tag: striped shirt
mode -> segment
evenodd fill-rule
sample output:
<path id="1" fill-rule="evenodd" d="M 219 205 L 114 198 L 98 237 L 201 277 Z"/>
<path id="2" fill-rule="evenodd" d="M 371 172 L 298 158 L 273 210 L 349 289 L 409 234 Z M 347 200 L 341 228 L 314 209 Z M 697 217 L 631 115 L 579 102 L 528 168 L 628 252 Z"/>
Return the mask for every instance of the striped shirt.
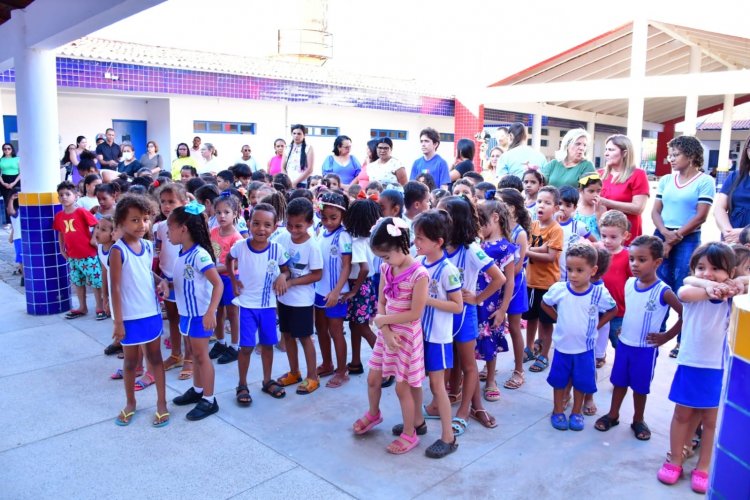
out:
<path id="1" fill-rule="evenodd" d="M 445 256 L 429 265 L 426 261 L 426 257 L 422 256 L 417 259 L 427 271 L 429 280 L 428 285 L 428 297 L 439 300 L 448 300 L 448 294 L 461 289 L 461 283 L 459 271 Z M 422 318 L 422 327 L 425 341 L 440 344 L 452 343 L 453 338 L 452 331 L 453 313 L 438 309 L 432 306 L 426 306 Z"/>
<path id="2" fill-rule="evenodd" d="M 323 260 L 322 279 L 315 284 L 315 293 L 324 296 L 329 294 L 335 287 L 340 278 L 343 263 L 342 258 L 343 255 L 351 255 L 352 251 L 352 239 L 349 233 L 345 229 L 341 226 L 331 233 L 324 230 L 318 235 L 317 240 Z M 349 291 L 349 286 L 346 281 L 340 293 L 345 293 Z"/>
<path id="3" fill-rule="evenodd" d="M 242 307 L 255 309 L 276 307 L 276 296 L 273 290 L 273 284 L 281 271 L 280 267 L 287 265 L 289 258 L 287 252 L 277 243 L 269 242 L 263 250 L 254 250 L 251 245 L 252 240 L 239 240 L 230 251 L 230 255 L 238 261 L 238 275 L 243 287 L 240 294 L 233 300 L 234 304 Z"/>
<path id="4" fill-rule="evenodd" d="M 619 340 L 625 344 L 634 347 L 654 347 L 647 343 L 646 336 L 650 333 L 659 332 L 661 325 L 670 306 L 664 300 L 665 293 L 671 289 L 668 285 L 658 279 L 647 288 L 640 289 L 638 278 L 631 277 L 626 281 L 625 290 L 625 312 Z"/>
<path id="5" fill-rule="evenodd" d="M 191 317 L 201 317 L 206 314 L 210 302 L 213 286 L 205 276 L 205 272 L 215 266 L 208 252 L 198 244 L 194 244 L 192 248 L 179 252 L 173 268 L 173 279 L 177 307 L 180 316 Z"/>

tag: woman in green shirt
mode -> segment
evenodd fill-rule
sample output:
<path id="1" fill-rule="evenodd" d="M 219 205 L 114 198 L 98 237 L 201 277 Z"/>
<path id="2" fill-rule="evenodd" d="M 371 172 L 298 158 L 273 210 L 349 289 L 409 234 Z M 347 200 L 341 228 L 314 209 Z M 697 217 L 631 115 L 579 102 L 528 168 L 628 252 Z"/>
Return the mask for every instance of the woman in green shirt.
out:
<path id="1" fill-rule="evenodd" d="M 2 157 L 0 157 L 0 193 L 5 203 L 6 211 L 8 207 L 9 198 L 13 191 L 19 186 L 20 180 L 19 159 L 17 156 L 13 145 L 9 143 L 2 144 Z"/>
<path id="2" fill-rule="evenodd" d="M 548 184 L 559 188 L 566 185 L 573 187 L 578 188 L 578 179 L 588 173 L 594 173 L 595 169 L 592 163 L 584 158 L 588 144 L 589 138 L 587 132 L 583 129 L 579 128 L 568 131 L 565 135 L 561 143 L 560 149 L 555 154 L 555 158 L 546 164 L 541 170 L 545 177 Z"/>

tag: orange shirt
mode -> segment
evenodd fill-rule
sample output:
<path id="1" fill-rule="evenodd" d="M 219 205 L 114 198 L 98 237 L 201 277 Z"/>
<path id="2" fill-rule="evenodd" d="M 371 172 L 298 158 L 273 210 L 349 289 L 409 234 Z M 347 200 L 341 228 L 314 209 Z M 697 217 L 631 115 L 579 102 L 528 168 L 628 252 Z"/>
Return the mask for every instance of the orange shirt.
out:
<path id="1" fill-rule="evenodd" d="M 560 272 L 559 259 L 557 258 L 550 262 L 545 262 L 535 261 L 532 257 L 527 268 L 527 286 L 531 288 L 540 289 L 548 289 L 560 279 Z M 529 248 L 542 246 L 546 244 L 549 249 L 557 250 L 561 252 L 563 248 L 564 233 L 561 227 L 556 221 L 552 221 L 548 226 L 542 227 L 539 221 L 533 221 L 529 241 Z"/>

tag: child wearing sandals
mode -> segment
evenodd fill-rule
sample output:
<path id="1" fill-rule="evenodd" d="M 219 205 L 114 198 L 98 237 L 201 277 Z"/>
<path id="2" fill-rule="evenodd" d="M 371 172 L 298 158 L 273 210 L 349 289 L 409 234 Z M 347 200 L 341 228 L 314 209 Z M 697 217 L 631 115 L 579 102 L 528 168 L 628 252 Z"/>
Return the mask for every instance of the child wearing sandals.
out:
<path id="1" fill-rule="evenodd" d="M 511 236 L 508 210 L 502 202 L 495 200 L 488 200 L 478 207 L 481 237 L 483 241 L 482 248 L 487 255 L 494 260 L 496 265 L 504 275 L 505 282 L 502 288 L 483 301 L 478 307 L 479 336 L 476 347 L 476 358 L 486 361 L 486 380 L 483 396 L 488 401 L 492 402 L 500 400 L 500 392 L 497 386 L 495 372 L 497 353 L 508 351 L 508 344 L 505 336 L 506 316 L 513 293 L 515 264 L 514 259 L 516 248 L 510 241 Z M 477 291 L 482 292 L 491 283 L 485 273 L 479 273 Z"/>
<path id="2" fill-rule="evenodd" d="M 180 332 L 189 341 L 194 362 L 193 386 L 183 394 L 174 398 L 173 403 L 178 406 L 197 404 L 186 416 L 187 420 L 195 421 L 200 420 L 218 412 L 219 408 L 214 395 L 214 368 L 209 356 L 208 342 L 216 325 L 216 312 L 223 293 L 223 283 L 216 269 L 213 249 L 208 230 L 207 219 L 204 213 L 205 207 L 196 200 L 183 207 L 178 207 L 173 210 L 168 219 L 168 235 L 171 243 L 181 247 L 174 265 L 172 282 L 180 319 Z M 169 287 L 166 280 L 159 285 L 163 295 L 169 294 Z"/>
<path id="3" fill-rule="evenodd" d="M 276 326 L 276 294 L 283 295 L 287 288 L 286 284 L 289 272 L 287 268 L 289 257 L 286 251 L 278 243 L 268 241 L 276 229 L 277 215 L 273 206 L 259 202 L 252 210 L 250 221 L 250 230 L 252 238 L 240 240 L 232 247 L 226 258 L 225 265 L 227 269 L 234 269 L 235 263 L 239 275 L 229 274 L 235 297 L 234 304 L 239 306 L 240 350 L 238 358 L 239 383 L 235 393 L 238 404 L 248 406 L 252 401 L 247 384 L 247 376 L 252 351 L 258 343 L 263 347 L 261 354 L 263 369 L 263 378 L 262 391 L 277 399 L 285 397 L 285 390 L 277 381 L 271 378 L 273 359 L 273 347 L 278 341 Z"/>
<path id="4" fill-rule="evenodd" d="M 352 238 L 352 269 L 349 276 L 349 283 L 350 291 L 343 295 L 342 300 L 348 303 L 347 319 L 349 323 L 351 334 L 352 361 L 347 366 L 348 374 L 361 374 L 365 372 L 361 360 L 361 343 L 362 337 L 373 348 L 376 338 L 369 325 L 370 320 L 377 312 L 377 291 L 374 287 L 373 277 L 377 271 L 368 264 L 375 258 L 368 243 L 372 227 L 375 225 L 381 214 L 379 205 L 374 200 L 357 200 L 351 204 L 344 217 L 344 225 Z"/>
<path id="5" fill-rule="evenodd" d="M 423 335 L 421 321 L 428 294 L 428 275 L 426 270 L 410 256 L 409 225 L 400 218 L 388 217 L 380 220 L 371 235 L 370 244 L 374 253 L 383 259 L 377 317 L 374 322 L 379 331 L 369 364 L 368 383 L 369 408 L 362 417 L 353 424 L 354 434 L 364 434 L 383 421 L 380 406 L 382 376 L 396 376 L 396 391 L 402 411 L 403 427 L 398 437 L 386 448 L 389 453 L 403 454 L 418 446 L 419 438 L 414 423 L 421 406 L 421 385 L 425 375 Z"/>
<path id="6" fill-rule="evenodd" d="M 705 244 L 697 248 L 690 258 L 689 266 L 692 274 L 678 292 L 678 296 L 683 305 L 681 343 L 677 361 L 678 366 L 670 390 L 669 399 L 676 404 L 670 430 L 671 455 L 658 472 L 657 477 L 661 482 L 670 485 L 674 484 L 682 477 L 684 460 L 683 447 L 691 438 L 698 422 L 702 424 L 702 439 L 698 463 L 691 474 L 691 487 L 696 492 L 705 494 L 708 484 L 708 471 L 714 446 L 715 429 L 721 395 L 727 349 L 727 332 L 731 307 L 729 299 L 734 295 L 747 292 L 747 277 L 733 279 L 737 260 L 732 249 L 726 244 L 715 242 Z M 661 345 L 671 339 L 669 334 L 651 334 L 648 339 L 652 344 Z"/>
<path id="7" fill-rule="evenodd" d="M 514 258 L 514 283 L 513 294 L 507 309 L 508 324 L 514 355 L 514 368 L 509 379 L 503 384 L 506 389 L 518 389 L 524 384 L 524 376 L 523 363 L 534 359 L 531 349 L 525 350 L 525 342 L 521 328 L 522 314 L 528 312 L 528 301 L 526 276 L 528 237 L 531 225 L 531 219 L 524 205 L 523 198 L 517 189 L 507 188 L 498 190 L 497 195 L 505 204 L 509 214 L 510 223 L 512 227 L 511 236 L 511 241 L 516 247 Z"/>
<path id="8" fill-rule="evenodd" d="M 109 256 L 111 291 L 110 299 L 114 325 L 113 340 L 121 342 L 124 352 L 123 377 L 127 401 L 114 423 L 124 427 L 130 424 L 136 412 L 136 401 L 134 393 L 135 374 L 141 346 L 144 346 L 150 371 L 153 375 L 157 393 L 157 408 L 152 425 L 157 428 L 167 425 L 169 420 L 165 396 L 165 376 L 160 346 L 160 339 L 163 325 L 157 299 L 153 275 L 151 270 L 154 253 L 152 242 L 143 239 L 150 225 L 151 205 L 148 199 L 139 195 L 126 195 L 119 200 L 114 215 L 115 226 L 123 235 L 110 249 Z"/>
<path id="9" fill-rule="evenodd" d="M 682 305 L 672 289 L 657 277 L 656 271 L 662 261 L 663 249 L 662 241 L 658 237 L 644 235 L 634 239 L 629 249 L 629 261 L 631 271 L 634 277 L 628 279 L 625 286 L 625 312 L 621 333 L 619 337 L 610 379 L 614 387 L 610 408 L 607 414 L 596 420 L 595 428 L 600 431 L 606 431 L 619 424 L 620 408 L 629 388 L 633 390 L 634 412 L 631 428 L 638 440 L 650 440 L 651 433 L 644 420 L 645 407 L 658 356 L 658 346 L 649 342 L 649 334 L 659 331 L 662 322 L 670 307 L 682 316 Z M 681 317 L 662 339 L 671 338 L 682 329 Z"/>
<path id="10" fill-rule="evenodd" d="M 504 285 L 505 277 L 492 259 L 481 248 L 476 242 L 479 234 L 479 219 L 475 208 L 465 197 L 451 196 L 441 199 L 438 208 L 446 209 L 453 221 L 446 246 L 447 258 L 458 268 L 462 278 L 462 294 L 464 303 L 463 312 L 453 315 L 454 367 L 451 371 L 451 390 L 458 393 L 453 395 L 454 402 L 460 404 L 453 421 L 456 425 L 456 434 L 461 435 L 467 429 L 469 416 L 488 428 L 493 428 L 497 426 L 495 418 L 484 409 L 479 385 L 477 365 L 475 357 L 475 349 L 478 332 L 477 305 L 485 301 Z M 489 283 L 481 292 L 477 293 L 477 281 L 480 273 L 484 273 L 489 279 Z M 463 374 L 463 386 L 459 388 Z M 435 409 L 428 406 L 429 413 Z"/>
<path id="11" fill-rule="evenodd" d="M 575 243 L 569 247 L 566 258 L 568 281 L 554 283 L 543 297 L 541 306 L 547 315 L 557 322 L 552 338 L 555 344 L 555 353 L 547 381 L 553 388 L 554 406 L 550 422 L 555 429 L 581 431 L 584 427 L 582 409 L 585 395 L 597 392 L 594 347 L 598 329 L 616 314 L 616 305 L 604 286 L 591 285 L 591 277 L 597 272 L 597 250 L 587 243 Z M 569 422 L 565 414 L 565 401 L 571 383 L 574 391 L 574 400 Z"/>
<path id="12" fill-rule="evenodd" d="M 430 380 L 430 387 L 433 397 L 433 406 L 437 406 L 439 416 L 428 415 L 424 407 L 415 416 L 415 426 L 417 434 L 422 435 L 427 433 L 426 419 L 439 419 L 441 423 L 441 438 L 426 450 L 426 455 L 431 458 L 442 458 L 455 451 L 458 445 L 453 429 L 451 418 L 451 407 L 445 384 L 445 372 L 453 367 L 452 324 L 454 314 L 460 313 L 463 309 L 463 300 L 461 292 L 461 279 L 459 271 L 445 256 L 445 244 L 452 221 L 446 211 L 430 210 L 417 216 L 413 221 L 414 245 L 419 256 L 417 260 L 426 268 L 429 278 L 428 295 L 422 321 L 424 337 L 425 369 Z M 393 435 L 400 435 L 404 426 L 400 424 L 393 428 Z M 416 422 L 419 417 L 422 423 Z"/>
<path id="13" fill-rule="evenodd" d="M 310 234 L 310 229 L 313 223 L 313 203 L 305 198 L 295 198 L 288 203 L 286 211 L 286 234 L 280 235 L 276 241 L 289 255 L 290 278 L 286 282 L 287 292 L 278 296 L 279 326 L 283 336 L 290 368 L 289 372 L 276 380 L 279 384 L 286 387 L 301 382 L 296 389 L 297 394 L 310 394 L 319 388 L 319 380 L 316 368 L 316 353 L 312 338 L 313 332 L 315 289 L 315 283 L 322 278 L 323 261 L 320 249 Z M 306 379 L 302 381 L 298 357 L 297 340 L 302 344 L 307 372 Z"/>
<path id="14" fill-rule="evenodd" d="M 102 306 L 105 313 L 108 317 L 111 317 L 111 310 L 109 300 L 110 295 L 109 270 L 109 263 L 108 259 L 110 249 L 115 242 L 114 235 L 114 224 L 112 216 L 107 215 L 99 219 L 95 231 L 95 238 L 97 242 L 97 254 L 102 271 Z M 104 354 L 108 356 L 122 352 L 122 347 L 118 342 L 114 342 L 105 348 Z"/>
<path id="15" fill-rule="evenodd" d="M 323 272 L 321 280 L 315 283 L 315 323 L 321 352 L 322 362 L 317 371 L 319 377 L 334 375 L 325 386 L 331 388 L 338 388 L 349 380 L 346 363 L 347 355 L 347 346 L 344 336 L 343 323 L 348 311 L 347 303 L 343 299 L 343 294 L 349 292 L 348 278 L 351 271 L 352 238 L 343 226 L 343 219 L 348 207 L 348 199 L 339 193 L 325 192 L 319 200 L 322 229 L 317 239 L 323 260 Z M 331 340 L 333 340 L 336 357 L 336 366 L 334 367 L 331 351 Z"/>

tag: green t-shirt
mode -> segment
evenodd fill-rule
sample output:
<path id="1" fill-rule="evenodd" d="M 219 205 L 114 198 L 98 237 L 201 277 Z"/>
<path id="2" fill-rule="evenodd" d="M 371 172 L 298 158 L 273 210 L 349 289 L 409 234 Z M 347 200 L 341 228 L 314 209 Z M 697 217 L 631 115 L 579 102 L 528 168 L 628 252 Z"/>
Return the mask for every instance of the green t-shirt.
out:
<path id="1" fill-rule="evenodd" d="M 553 159 L 544 166 L 541 170 L 545 177 L 547 184 L 559 188 L 565 185 L 578 188 L 578 179 L 585 174 L 597 172 L 591 162 L 587 160 L 583 160 L 578 164 L 572 167 L 568 168 L 559 160 Z"/>
<path id="2" fill-rule="evenodd" d="M 14 176 L 19 174 L 19 157 L 0 157 L 0 173 L 3 175 Z"/>

